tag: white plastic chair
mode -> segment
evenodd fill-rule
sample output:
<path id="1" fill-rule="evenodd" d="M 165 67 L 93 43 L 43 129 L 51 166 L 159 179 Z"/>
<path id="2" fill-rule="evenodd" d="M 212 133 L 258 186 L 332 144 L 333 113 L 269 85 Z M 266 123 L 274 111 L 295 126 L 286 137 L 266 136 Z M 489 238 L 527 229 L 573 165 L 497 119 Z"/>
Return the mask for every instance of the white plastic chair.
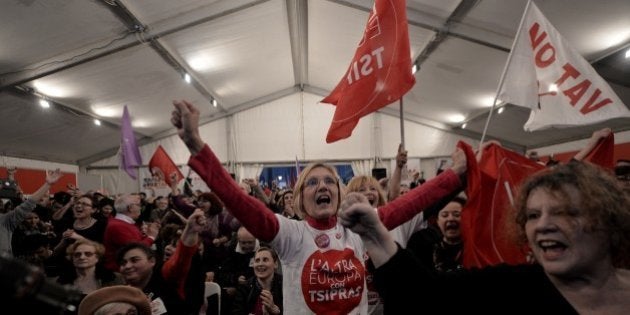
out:
<path id="1" fill-rule="evenodd" d="M 204 299 L 204 307 L 201 309 L 205 309 L 205 312 L 200 313 L 203 315 L 210 314 L 215 314 L 220 315 L 221 313 L 221 289 L 220 285 L 215 282 L 205 282 Z M 209 297 L 216 294 L 217 296 L 217 309 L 216 313 L 212 312 L 208 312 L 207 307 L 208 309 L 208 297 Z"/>

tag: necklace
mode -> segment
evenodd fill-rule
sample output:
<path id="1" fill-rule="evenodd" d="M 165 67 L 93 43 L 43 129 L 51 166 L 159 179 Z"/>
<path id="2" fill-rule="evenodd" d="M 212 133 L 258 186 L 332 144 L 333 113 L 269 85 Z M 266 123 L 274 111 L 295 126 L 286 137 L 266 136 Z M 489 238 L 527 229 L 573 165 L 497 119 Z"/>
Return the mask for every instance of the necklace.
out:
<path id="1" fill-rule="evenodd" d="M 88 228 L 94 224 L 95 220 L 94 218 L 89 218 L 87 222 L 88 223 L 81 224 L 77 221 L 74 222 L 73 225 L 74 228 L 80 230 Z"/>

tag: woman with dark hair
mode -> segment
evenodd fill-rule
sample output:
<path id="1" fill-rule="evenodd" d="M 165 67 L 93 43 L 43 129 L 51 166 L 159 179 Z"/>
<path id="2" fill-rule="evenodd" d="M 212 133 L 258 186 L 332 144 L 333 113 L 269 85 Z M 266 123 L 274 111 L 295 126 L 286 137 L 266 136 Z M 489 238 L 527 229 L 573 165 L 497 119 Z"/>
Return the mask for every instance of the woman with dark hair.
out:
<path id="1" fill-rule="evenodd" d="M 217 195 L 212 192 L 204 192 L 198 198 L 199 208 L 203 211 L 206 217 L 207 223 L 200 235 L 203 242 L 204 250 L 204 255 L 203 260 L 206 267 L 206 272 L 215 272 L 221 262 L 229 256 L 230 249 L 229 247 L 233 237 L 233 233 L 237 231 L 240 226 L 238 222 L 225 208 L 223 202 L 219 199 Z"/>
<path id="2" fill-rule="evenodd" d="M 111 217 L 115 217 L 116 213 L 115 209 L 114 208 L 114 200 L 111 199 L 107 197 L 102 197 L 96 204 L 97 211 L 94 216 L 98 218 L 99 219 L 108 219 Z"/>
<path id="3" fill-rule="evenodd" d="M 294 208 L 293 198 L 294 196 L 292 189 L 287 189 L 279 194 L 277 206 L 280 211 L 280 215 L 281 214 L 289 219 L 300 220 L 302 219 L 297 214 Z"/>
<path id="4" fill-rule="evenodd" d="M 246 284 L 241 284 L 237 289 L 233 305 L 231 314 L 236 315 L 263 314 L 277 315 L 282 313 L 282 303 L 283 299 L 282 290 L 282 276 L 277 272 L 279 265 L 279 259 L 277 253 L 272 249 L 268 247 L 260 247 L 255 253 L 253 265 L 255 276 L 249 278 Z"/>

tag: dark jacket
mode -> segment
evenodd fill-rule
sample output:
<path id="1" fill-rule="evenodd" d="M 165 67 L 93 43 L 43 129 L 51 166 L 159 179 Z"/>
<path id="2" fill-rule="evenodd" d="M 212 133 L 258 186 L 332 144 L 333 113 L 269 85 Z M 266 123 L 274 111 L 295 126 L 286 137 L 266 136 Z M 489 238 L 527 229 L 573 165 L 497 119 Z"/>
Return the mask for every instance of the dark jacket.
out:
<path id="1" fill-rule="evenodd" d="M 232 309 L 232 315 L 246 315 L 253 313 L 253 309 L 257 302 L 259 296 L 262 290 L 255 276 L 250 278 L 246 284 L 238 286 Z M 283 314 L 282 278 L 282 275 L 276 273 L 273 278 L 271 292 L 273 296 L 274 302 L 280 309 L 280 314 Z"/>

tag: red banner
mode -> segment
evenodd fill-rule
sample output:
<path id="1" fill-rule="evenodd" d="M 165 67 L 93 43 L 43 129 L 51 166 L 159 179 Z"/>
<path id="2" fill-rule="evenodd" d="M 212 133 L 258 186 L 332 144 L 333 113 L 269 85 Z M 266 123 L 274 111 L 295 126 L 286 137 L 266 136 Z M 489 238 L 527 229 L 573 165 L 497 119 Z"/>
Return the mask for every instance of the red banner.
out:
<path id="1" fill-rule="evenodd" d="M 341 139 L 348 138 L 357 124 L 360 118 L 394 102 L 402 97 L 415 83 L 415 78 L 411 72 L 411 64 L 407 18 L 406 13 L 406 0 L 376 0 L 367 22 L 363 37 L 359 44 L 345 76 L 330 94 L 322 102 L 337 105 L 325 142 L 331 143 Z"/>
<path id="2" fill-rule="evenodd" d="M 174 172 L 177 174 L 177 178 L 176 183 L 183 179 L 183 175 L 180 170 L 163 148 L 160 144 L 156 150 L 151 159 L 149 163 L 149 168 L 151 173 L 154 177 L 156 176 L 165 181 L 169 185 L 171 185 L 170 175 Z"/>

